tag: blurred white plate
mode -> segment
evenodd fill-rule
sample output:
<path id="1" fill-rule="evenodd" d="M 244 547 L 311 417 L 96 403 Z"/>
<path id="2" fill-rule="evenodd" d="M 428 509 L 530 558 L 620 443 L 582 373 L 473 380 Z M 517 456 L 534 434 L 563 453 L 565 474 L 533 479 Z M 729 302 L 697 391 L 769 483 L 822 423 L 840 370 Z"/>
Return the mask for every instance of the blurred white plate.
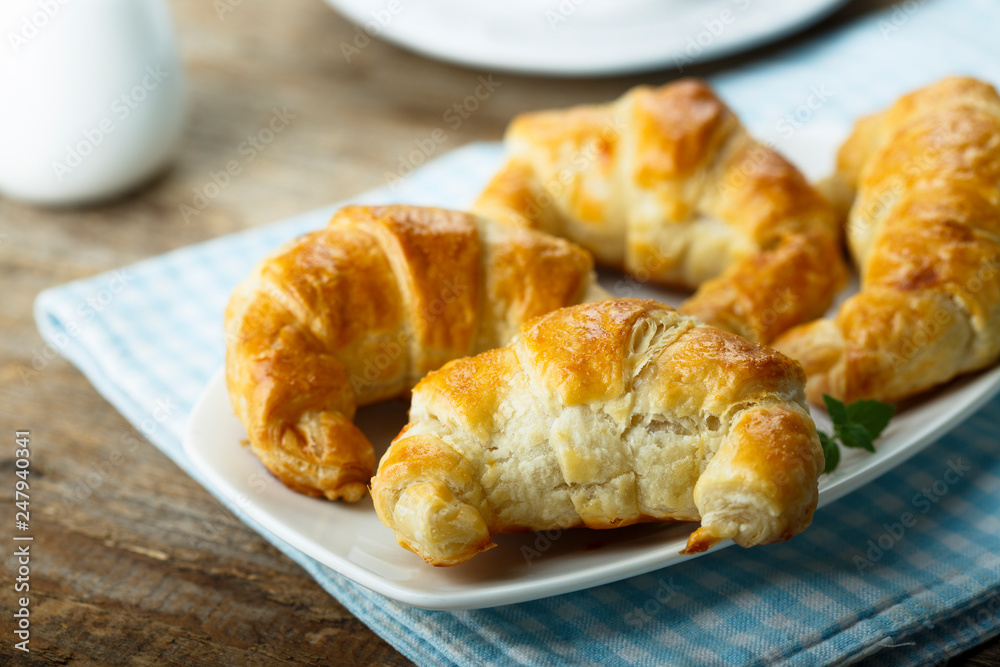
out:
<path id="1" fill-rule="evenodd" d="M 382 38 L 433 58 L 482 69 L 557 76 L 607 75 L 689 65 L 735 53 L 793 33 L 826 16 L 847 0 L 506 0 L 502 3 L 471 0 L 428 0 L 418 3 L 405 0 L 326 0 L 332 6 L 360 27 L 353 39 L 343 40 L 341 47 L 364 49 L 370 37 Z"/>

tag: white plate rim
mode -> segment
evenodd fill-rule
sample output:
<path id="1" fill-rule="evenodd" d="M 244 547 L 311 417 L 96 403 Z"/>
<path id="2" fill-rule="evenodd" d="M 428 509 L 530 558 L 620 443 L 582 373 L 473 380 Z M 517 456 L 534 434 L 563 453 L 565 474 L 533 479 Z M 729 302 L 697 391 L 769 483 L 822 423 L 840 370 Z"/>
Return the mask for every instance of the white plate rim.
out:
<path id="1" fill-rule="evenodd" d="M 439 30 L 409 29 L 405 20 L 371 24 L 373 11 L 383 9 L 386 3 L 373 4 L 373 0 L 325 0 L 328 4 L 358 26 L 371 25 L 374 36 L 428 57 L 467 67 L 520 74 L 565 77 L 608 76 L 662 69 L 680 62 L 685 66 L 717 59 L 785 37 L 821 20 L 845 4 L 848 0 L 807 0 L 803 2 L 782 2 L 776 11 L 773 3 L 756 3 L 751 11 L 770 11 L 767 24 L 720 34 L 693 56 L 687 50 L 687 44 L 676 45 L 665 39 L 650 40 L 620 39 L 612 44 L 615 48 L 601 49 L 593 48 L 592 35 L 583 31 L 579 39 L 553 40 L 522 52 L 507 42 L 481 38 L 471 45 L 448 37 L 462 32 L 464 19 L 467 25 L 474 19 L 435 9 L 433 5 L 407 6 L 405 12 L 425 11 L 420 26 L 440 26 Z M 710 17 L 717 15 L 725 2 L 715 2 Z M 690 31 L 678 32 L 678 36 L 690 37 Z M 662 28 L 669 31 L 673 26 L 664 22 Z M 733 0 L 731 7 L 738 8 L 740 4 Z"/>
<path id="2" fill-rule="evenodd" d="M 697 557 L 679 555 L 674 542 L 655 548 L 642 549 L 617 561 L 615 568 L 595 567 L 567 571 L 526 585 L 510 582 L 454 593 L 430 593 L 394 582 L 337 555 L 306 535 L 284 526 L 266 504 L 248 500 L 248 489 L 235 486 L 205 454 L 205 439 L 202 435 L 207 424 L 219 420 L 220 403 L 225 407 L 227 419 L 234 420 L 225 384 L 224 370 L 220 369 L 209 382 L 193 410 L 184 438 L 184 448 L 191 461 L 215 491 L 282 541 L 366 588 L 398 601 L 422 608 L 446 610 L 473 609 L 524 602 L 593 587 L 646 573 Z M 925 422 L 922 430 L 903 444 L 869 455 L 851 451 L 845 453 L 845 458 L 864 456 L 862 465 L 845 475 L 840 469 L 831 476 L 821 478 L 819 508 L 826 506 L 901 464 L 958 425 L 1000 391 L 1000 366 L 959 380 L 944 391 L 970 398 L 956 409 L 940 413 Z M 241 455 L 252 458 L 255 465 L 264 469 L 249 450 L 236 443 L 227 443 Z M 826 415 L 814 412 L 817 423 L 828 430 Z M 910 410 L 922 410 L 941 396 L 925 400 Z M 728 540 L 705 553 L 710 553 L 732 545 Z M 299 494 L 283 488 L 278 493 L 300 498 Z M 324 505 L 334 505 L 325 500 L 306 499 Z M 416 566 L 431 568 L 421 562 Z M 373 511 L 370 517 L 378 523 Z"/>

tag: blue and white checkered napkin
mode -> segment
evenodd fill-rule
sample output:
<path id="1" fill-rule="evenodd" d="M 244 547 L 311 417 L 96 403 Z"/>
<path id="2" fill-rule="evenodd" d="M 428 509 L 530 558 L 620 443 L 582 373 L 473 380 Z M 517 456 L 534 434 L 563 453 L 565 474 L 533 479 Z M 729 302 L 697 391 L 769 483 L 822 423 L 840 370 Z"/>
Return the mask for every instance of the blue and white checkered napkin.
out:
<path id="1" fill-rule="evenodd" d="M 751 549 L 733 548 L 615 584 L 530 603 L 477 611 L 431 612 L 395 603 L 358 586 L 290 548 L 257 525 L 250 525 L 310 572 L 321 585 L 404 654 L 424 665 L 530 664 L 534 665 L 683 664 L 823 664 L 873 656 L 901 665 L 939 661 L 1000 632 L 1000 466 L 997 428 L 1000 400 L 996 400 L 921 455 L 817 514 L 812 527 L 789 543 Z M 36 301 L 37 324 L 48 343 L 76 364 L 111 402 L 176 463 L 203 483 L 184 456 L 180 442 L 183 423 L 209 377 L 223 363 L 222 314 L 231 290 L 256 261 L 282 241 L 324 224 L 332 208 L 187 248 L 127 268 L 45 291 Z M 758 136 L 779 138 L 797 123 L 825 122 L 843 128 L 857 116 L 890 103 L 899 94 L 951 73 L 969 73 L 1000 84 L 1000 7 L 992 0 L 908 0 L 892 10 L 766 63 L 719 77 L 715 83 Z M 364 199 L 464 207 L 484 182 L 500 155 L 496 146 L 470 146 L 417 171 L 393 192 L 372 192 Z M 900 523 L 908 511 L 915 521 Z"/>

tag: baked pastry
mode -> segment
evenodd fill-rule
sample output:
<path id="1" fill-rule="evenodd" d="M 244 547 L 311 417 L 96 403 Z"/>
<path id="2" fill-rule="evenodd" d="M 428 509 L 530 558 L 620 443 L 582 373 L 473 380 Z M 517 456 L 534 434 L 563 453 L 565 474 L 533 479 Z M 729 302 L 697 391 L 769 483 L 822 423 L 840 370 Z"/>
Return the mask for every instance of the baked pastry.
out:
<path id="1" fill-rule="evenodd" d="M 705 82 L 688 79 L 658 88 L 636 87 L 613 103 L 525 114 L 514 119 L 505 135 L 508 159 L 477 200 L 473 209 L 489 218 L 562 236 L 589 249 L 600 263 L 621 268 L 642 280 L 699 290 L 681 309 L 707 322 L 760 342 L 768 342 L 790 326 L 822 316 L 847 280 L 840 244 L 840 224 L 833 208 L 789 162 L 772 149 L 751 138 L 734 115 Z"/>
<path id="2" fill-rule="evenodd" d="M 836 175 L 831 179 L 831 188 L 843 202 L 853 201 L 847 227 L 849 246 L 861 277 L 861 291 L 843 304 L 833 319 L 823 319 L 791 330 L 774 344 L 781 350 L 802 362 L 808 377 L 807 393 L 811 401 L 819 403 L 824 392 L 847 402 L 867 397 L 889 402 L 902 399 L 948 381 L 958 375 L 995 364 L 1000 356 L 1000 98 L 990 85 L 968 78 L 950 78 L 903 97 L 886 111 L 862 120 L 839 152 Z"/>
<path id="3" fill-rule="evenodd" d="M 283 246 L 257 266 L 251 276 L 236 288 L 226 313 L 228 387 L 234 410 L 246 428 L 252 450 L 272 473 L 288 486 L 303 493 L 356 501 L 364 494 L 374 468 L 373 446 L 352 422 L 356 407 L 406 394 L 421 377 L 446 361 L 506 344 L 524 321 L 562 306 L 607 296 L 595 283 L 590 254 L 568 242 L 536 232 L 491 223 L 466 213 L 406 206 L 352 207 L 337 212 L 325 229 L 307 234 Z"/>
<path id="4" fill-rule="evenodd" d="M 560 309 L 526 324 L 510 346 L 451 362 L 422 380 L 414 390 L 409 422 L 382 459 L 371 488 L 377 514 L 402 545 L 435 565 L 456 565 L 493 546 L 490 534 L 573 527 L 612 528 L 647 521 L 702 521 L 687 543 L 685 553 L 698 553 L 727 538 L 747 546 L 786 540 L 809 526 L 817 501 L 817 483 L 825 463 L 815 427 L 804 405 L 803 374 L 798 364 L 771 349 L 708 326 L 657 302 L 632 299 L 614 299 Z"/>

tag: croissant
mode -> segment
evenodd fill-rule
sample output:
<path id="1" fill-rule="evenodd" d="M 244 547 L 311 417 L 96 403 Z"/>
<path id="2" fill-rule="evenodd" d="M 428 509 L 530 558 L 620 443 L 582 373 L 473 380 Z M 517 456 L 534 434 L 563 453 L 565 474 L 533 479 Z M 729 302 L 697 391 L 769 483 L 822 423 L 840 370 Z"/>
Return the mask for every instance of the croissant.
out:
<path id="1" fill-rule="evenodd" d="M 327 228 L 307 234 L 282 247 L 256 267 L 251 276 L 236 288 L 226 313 L 228 388 L 235 412 L 245 426 L 251 448 L 269 470 L 290 488 L 306 494 L 357 501 L 365 492 L 375 466 L 372 445 L 352 422 L 356 407 L 405 394 L 424 375 L 449 360 L 506 344 L 524 321 L 565 305 L 606 296 L 596 284 L 590 254 L 570 243 L 540 233 L 488 222 L 469 214 L 429 208 L 388 206 L 344 208 L 334 215 Z"/>
<path id="2" fill-rule="evenodd" d="M 493 546 L 491 534 L 574 527 L 610 528 L 648 521 L 702 521 L 687 543 L 685 553 L 698 553 L 727 538 L 746 546 L 786 540 L 809 526 L 817 501 L 817 483 L 825 463 L 816 430 L 804 404 L 804 377 L 798 364 L 771 349 L 705 325 L 660 303 L 633 299 L 614 299 L 560 309 L 527 323 L 509 346 L 451 362 L 422 380 L 414 390 L 409 422 L 382 459 L 370 489 L 378 516 L 395 533 L 398 543 L 435 565 L 456 565 Z"/>
<path id="3" fill-rule="evenodd" d="M 774 343 L 780 350 L 802 362 L 808 378 L 807 394 L 817 404 L 824 393 L 849 401 L 867 397 L 890 402 L 914 395 L 965 373 L 995 364 L 1000 356 L 1000 99 L 992 86 L 969 78 L 950 78 L 899 99 L 889 110 L 862 120 L 838 153 L 837 172 L 829 185 L 844 203 L 853 201 L 847 227 L 848 244 L 861 276 L 861 292 L 844 302 L 833 319 L 824 319 L 793 329 Z"/>
<path id="4" fill-rule="evenodd" d="M 505 135 L 508 159 L 481 194 L 472 209 L 488 217 L 565 237 L 592 251 L 598 262 L 621 268 L 641 280 L 698 290 L 681 310 L 758 342 L 767 342 L 791 326 L 823 315 L 847 279 L 841 250 L 839 220 L 834 209 L 785 158 L 749 136 L 736 117 L 703 81 L 684 80 L 658 88 L 636 87 L 613 103 L 526 114 L 515 118 Z"/>

